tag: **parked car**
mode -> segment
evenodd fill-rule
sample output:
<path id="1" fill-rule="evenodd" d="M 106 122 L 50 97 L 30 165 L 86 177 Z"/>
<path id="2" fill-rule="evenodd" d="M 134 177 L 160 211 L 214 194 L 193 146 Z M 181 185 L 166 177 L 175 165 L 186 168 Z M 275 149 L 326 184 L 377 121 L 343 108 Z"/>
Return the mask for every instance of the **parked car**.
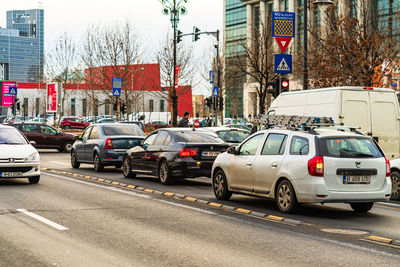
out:
<path id="1" fill-rule="evenodd" d="M 0 176 L 2 179 L 7 178 L 27 178 L 31 184 L 38 183 L 40 179 L 40 157 L 38 151 L 31 145 L 35 142 L 30 143 L 18 130 L 13 127 L 6 125 L 0 125 Z"/>
<path id="2" fill-rule="evenodd" d="M 161 121 L 152 121 L 150 122 L 145 124 L 145 127 L 148 128 L 152 128 L 156 129 L 163 128 L 167 128 L 171 126 L 166 123 L 167 122 Z"/>
<path id="3" fill-rule="evenodd" d="M 138 126 L 145 132 L 145 128 L 143 123 L 140 121 L 120 121 L 117 123 L 128 124 L 134 124 Z"/>
<path id="4" fill-rule="evenodd" d="M 236 146 L 243 141 L 249 136 L 250 136 L 250 131 L 236 128 L 220 127 L 206 127 L 202 128 L 196 129 L 196 131 L 207 131 L 215 133 L 219 137 L 225 141 L 228 145 L 232 146 Z"/>
<path id="5" fill-rule="evenodd" d="M 211 173 L 211 169 L 214 159 L 229 147 L 224 141 L 217 136 L 211 136 L 210 134 L 194 131 L 189 128 L 166 128 L 157 130 L 152 133 L 138 146 L 127 151 L 124 156 L 122 170 L 125 177 L 134 177 L 138 174 L 143 174 L 157 177 L 162 184 L 172 184 L 176 178 L 189 177 L 199 177 L 203 176 L 210 177 Z"/>
<path id="6" fill-rule="evenodd" d="M 400 200 L 400 159 L 390 160 L 391 171 L 392 191 L 391 199 L 396 200 Z"/>
<path id="7" fill-rule="evenodd" d="M 247 125 L 239 124 L 227 124 L 222 126 L 225 127 L 233 129 L 239 129 L 243 130 L 248 131 L 250 132 L 251 130 L 252 129 L 246 126 Z"/>
<path id="8" fill-rule="evenodd" d="M 55 149 L 69 153 L 71 151 L 72 145 L 77 139 L 77 135 L 66 133 L 61 132 L 54 128 L 46 124 L 34 123 L 23 123 L 16 123 L 10 124 L 22 132 L 26 137 L 29 141 L 33 141 L 36 143 L 35 146 L 37 148 L 42 148 Z"/>
<path id="9" fill-rule="evenodd" d="M 117 122 L 116 119 L 112 118 L 103 118 L 98 120 L 97 119 L 97 123 L 113 123 Z"/>
<path id="10" fill-rule="evenodd" d="M 390 165 L 380 148 L 372 138 L 351 132 L 345 132 L 327 128 L 319 128 L 308 131 L 277 129 L 263 130 L 252 135 L 236 148 L 230 147 L 227 152 L 218 156 L 213 165 L 212 176 L 212 184 L 215 196 L 222 200 L 228 200 L 233 193 L 244 194 L 275 199 L 278 209 L 283 212 L 294 212 L 299 203 L 328 203 L 332 202 L 349 203 L 353 210 L 357 212 L 368 212 L 377 201 L 387 201 L 391 194 Z"/>
<path id="11" fill-rule="evenodd" d="M 146 137 L 144 133 L 137 125 L 105 124 L 96 124 L 92 125 L 85 130 L 81 137 L 73 144 L 71 152 L 71 164 L 73 168 L 79 168 L 80 163 L 84 163 L 93 164 L 95 171 L 99 172 L 103 170 L 105 166 L 113 166 L 120 168 L 122 164 L 123 156 L 127 150 L 136 146 Z"/>
<path id="12" fill-rule="evenodd" d="M 90 125 L 90 123 L 88 122 L 86 122 L 78 118 L 66 117 L 61 121 L 61 128 L 65 130 L 74 129 L 84 129 Z"/>

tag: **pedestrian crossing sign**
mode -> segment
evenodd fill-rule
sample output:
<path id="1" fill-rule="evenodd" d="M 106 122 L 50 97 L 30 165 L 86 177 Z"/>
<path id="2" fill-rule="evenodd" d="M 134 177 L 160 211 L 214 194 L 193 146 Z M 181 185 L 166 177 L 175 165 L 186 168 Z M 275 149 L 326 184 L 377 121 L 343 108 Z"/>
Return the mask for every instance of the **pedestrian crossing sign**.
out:
<path id="1" fill-rule="evenodd" d="M 292 73 L 292 55 L 282 54 L 275 54 L 275 67 L 274 72 L 276 73 L 283 74 L 287 74 Z"/>
<path id="2" fill-rule="evenodd" d="M 218 97 L 219 93 L 219 87 L 214 87 L 212 96 Z"/>

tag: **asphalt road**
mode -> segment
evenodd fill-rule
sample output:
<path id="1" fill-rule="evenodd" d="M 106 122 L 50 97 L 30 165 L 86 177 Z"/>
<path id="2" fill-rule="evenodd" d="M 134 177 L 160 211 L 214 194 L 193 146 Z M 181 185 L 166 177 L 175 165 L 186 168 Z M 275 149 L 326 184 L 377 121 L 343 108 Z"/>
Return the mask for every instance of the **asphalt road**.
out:
<path id="1" fill-rule="evenodd" d="M 42 174 L 40 183 L 34 186 L 22 179 L 0 181 L 0 266 L 169 266 L 325 266 L 329 265 L 342 266 L 358 265 L 367 266 L 371 265 L 394 266 L 400 262 L 399 250 L 350 239 L 339 240 L 322 234 L 297 231 L 295 227 L 251 218 L 189 203 L 182 203 L 174 199 L 139 193 L 58 175 Z"/>

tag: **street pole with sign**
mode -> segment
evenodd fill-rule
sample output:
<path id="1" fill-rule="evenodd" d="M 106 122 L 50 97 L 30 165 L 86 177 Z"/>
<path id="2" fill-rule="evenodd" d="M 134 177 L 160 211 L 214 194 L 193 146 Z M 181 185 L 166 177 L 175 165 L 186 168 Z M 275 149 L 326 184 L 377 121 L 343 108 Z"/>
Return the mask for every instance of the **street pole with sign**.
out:
<path id="1" fill-rule="evenodd" d="M 112 78 L 112 84 L 113 96 L 117 97 L 116 98 L 117 110 L 117 121 L 121 120 L 120 119 L 120 110 L 121 112 L 120 103 L 120 99 L 123 82 L 123 79 L 121 78 Z"/>

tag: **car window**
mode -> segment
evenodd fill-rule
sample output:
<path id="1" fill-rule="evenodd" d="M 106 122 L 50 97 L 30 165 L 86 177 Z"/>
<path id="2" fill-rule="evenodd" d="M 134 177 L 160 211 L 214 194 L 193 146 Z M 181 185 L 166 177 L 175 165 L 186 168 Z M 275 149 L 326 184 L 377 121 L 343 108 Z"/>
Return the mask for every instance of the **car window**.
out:
<path id="1" fill-rule="evenodd" d="M 149 146 L 153 144 L 158 134 L 159 133 L 155 133 L 150 135 L 144 140 L 143 145 L 145 146 Z"/>
<path id="2" fill-rule="evenodd" d="M 164 142 L 164 145 L 169 145 L 171 143 L 172 139 L 171 135 L 169 133 L 168 135 Z"/>
<path id="3" fill-rule="evenodd" d="M 40 126 L 41 130 L 41 133 L 48 134 L 55 134 L 53 135 L 57 134 L 57 130 L 55 130 L 55 129 L 48 126 Z"/>
<path id="4" fill-rule="evenodd" d="M 255 136 L 254 136 L 249 139 L 241 146 L 239 151 L 239 155 L 255 155 L 264 135 L 265 134 L 259 134 Z"/>
<path id="5" fill-rule="evenodd" d="M 215 134 L 211 135 L 208 133 L 202 133 L 198 131 L 188 130 L 186 131 L 178 131 L 174 132 L 175 134 L 176 139 L 178 142 L 195 143 L 224 143 L 224 141 Z"/>
<path id="6" fill-rule="evenodd" d="M 348 138 L 339 137 L 341 138 L 321 138 L 321 152 L 323 156 L 337 157 L 344 158 L 354 158 L 369 157 L 374 158 L 383 157 L 383 155 L 372 139 L 366 138 L 358 138 L 354 137 Z"/>
<path id="7" fill-rule="evenodd" d="M 221 138 L 225 141 L 231 143 L 240 143 L 246 139 L 246 138 L 251 134 L 246 132 L 240 131 L 224 130 L 218 132 L 218 136 Z"/>
<path id="8" fill-rule="evenodd" d="M 89 128 L 83 133 L 82 138 L 83 140 L 87 140 L 89 137 L 90 132 L 92 128 L 93 127 Z"/>
<path id="9" fill-rule="evenodd" d="M 145 136 L 145 135 L 141 129 L 138 126 L 130 124 L 124 124 L 120 125 L 116 124 L 116 125 L 103 126 L 102 128 L 105 136 L 121 135 L 140 136 Z"/>
<path id="10" fill-rule="evenodd" d="M 155 145 L 163 145 L 166 139 L 169 135 L 168 132 L 164 131 L 160 131 L 156 140 L 154 144 Z"/>
<path id="11" fill-rule="evenodd" d="M 32 133 L 40 133 L 40 130 L 39 125 L 31 124 L 25 124 L 23 125 L 22 126 L 22 130 L 23 132 Z"/>
<path id="12" fill-rule="evenodd" d="M 287 137 L 287 135 L 281 134 L 269 134 L 262 150 L 261 154 L 264 155 L 281 155 L 284 153 L 286 145 Z"/>
<path id="13" fill-rule="evenodd" d="M 3 128 L 1 129 L 0 130 L 0 144 L 27 144 L 26 140 L 18 130 L 14 128 Z"/>
<path id="14" fill-rule="evenodd" d="M 98 139 L 98 128 L 97 126 L 93 126 L 92 129 L 92 131 L 91 131 L 89 139 Z"/>
<path id="15" fill-rule="evenodd" d="M 290 154 L 293 155 L 308 155 L 309 151 L 309 142 L 307 138 L 296 136 L 294 136 L 291 141 L 290 148 Z"/>

